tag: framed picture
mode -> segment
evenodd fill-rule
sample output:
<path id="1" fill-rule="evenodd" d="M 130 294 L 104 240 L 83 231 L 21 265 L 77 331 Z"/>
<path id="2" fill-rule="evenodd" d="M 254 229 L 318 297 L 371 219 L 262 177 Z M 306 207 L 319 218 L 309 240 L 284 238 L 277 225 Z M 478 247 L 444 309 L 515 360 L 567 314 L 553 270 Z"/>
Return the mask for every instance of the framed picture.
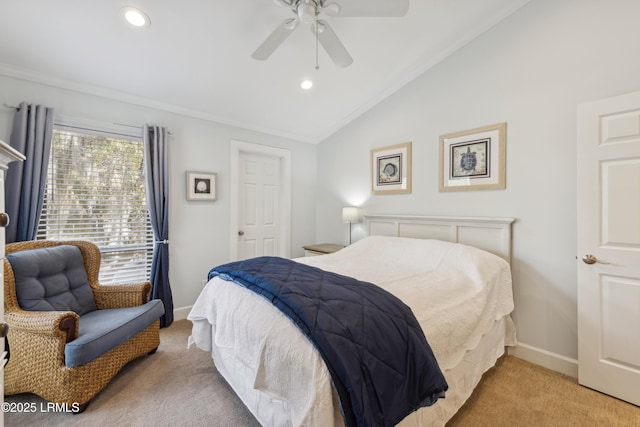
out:
<path id="1" fill-rule="evenodd" d="M 186 175 L 187 181 L 187 200 L 200 200 L 211 201 L 216 200 L 216 173 L 187 171 Z"/>
<path id="2" fill-rule="evenodd" d="M 399 144 L 370 150 L 371 152 L 372 190 L 374 194 L 399 194 L 411 192 L 411 142 Z"/>
<path id="3" fill-rule="evenodd" d="M 506 122 L 494 125 L 448 134 L 440 136 L 440 170 L 439 187 L 440 191 L 454 191 L 500 189 L 506 188 L 505 176 Z"/>

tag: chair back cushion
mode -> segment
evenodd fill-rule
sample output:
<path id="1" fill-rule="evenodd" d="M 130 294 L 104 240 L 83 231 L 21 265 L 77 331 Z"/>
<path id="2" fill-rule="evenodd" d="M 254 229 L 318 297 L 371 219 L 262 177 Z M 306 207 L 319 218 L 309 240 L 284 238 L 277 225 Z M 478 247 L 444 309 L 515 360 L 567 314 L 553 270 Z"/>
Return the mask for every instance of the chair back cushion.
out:
<path id="1" fill-rule="evenodd" d="M 80 249 L 72 245 L 62 245 L 58 246 L 26 250 L 12 253 L 5 256 L 11 265 L 15 279 L 16 294 L 20 308 L 31 311 L 73 311 L 80 315 L 96 310 L 93 294 L 89 284 Z"/>

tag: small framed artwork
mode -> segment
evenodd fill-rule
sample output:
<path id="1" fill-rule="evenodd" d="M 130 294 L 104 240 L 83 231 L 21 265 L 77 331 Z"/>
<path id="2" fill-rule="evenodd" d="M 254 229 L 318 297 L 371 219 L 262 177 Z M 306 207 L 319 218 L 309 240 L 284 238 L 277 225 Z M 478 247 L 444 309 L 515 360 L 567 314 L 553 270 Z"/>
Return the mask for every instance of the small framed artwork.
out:
<path id="1" fill-rule="evenodd" d="M 216 200 L 216 173 L 187 171 L 186 175 L 187 181 L 187 200 L 197 200 L 212 201 Z"/>
<path id="2" fill-rule="evenodd" d="M 411 142 L 384 147 L 371 149 L 372 190 L 374 194 L 394 194 L 411 193 Z"/>
<path id="3" fill-rule="evenodd" d="M 440 191 L 455 191 L 501 189 L 506 188 L 505 176 L 506 168 L 505 154 L 506 150 L 506 122 L 494 125 L 448 134 L 440 136 L 440 168 L 439 187 Z"/>

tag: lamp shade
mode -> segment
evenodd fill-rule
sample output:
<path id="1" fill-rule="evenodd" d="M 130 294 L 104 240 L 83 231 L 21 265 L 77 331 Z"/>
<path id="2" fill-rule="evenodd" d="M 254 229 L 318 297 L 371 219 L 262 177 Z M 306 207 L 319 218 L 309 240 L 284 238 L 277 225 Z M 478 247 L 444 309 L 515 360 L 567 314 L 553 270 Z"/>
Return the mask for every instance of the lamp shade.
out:
<path id="1" fill-rule="evenodd" d="M 343 222 L 359 222 L 359 212 L 357 207 L 343 207 L 342 212 L 342 218 Z"/>

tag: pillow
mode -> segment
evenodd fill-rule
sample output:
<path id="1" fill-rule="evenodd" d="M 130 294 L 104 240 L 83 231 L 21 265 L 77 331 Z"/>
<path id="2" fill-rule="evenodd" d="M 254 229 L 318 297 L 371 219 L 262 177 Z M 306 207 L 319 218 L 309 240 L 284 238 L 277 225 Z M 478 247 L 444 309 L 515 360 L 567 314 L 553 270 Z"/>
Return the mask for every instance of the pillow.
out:
<path id="1" fill-rule="evenodd" d="M 16 286 L 16 293 L 19 305 L 25 310 L 34 311 L 73 311 L 80 315 L 96 310 L 93 293 L 89 284 L 80 249 L 72 245 L 61 245 L 56 247 L 41 248 L 16 252 L 5 256 L 13 269 Z"/>

